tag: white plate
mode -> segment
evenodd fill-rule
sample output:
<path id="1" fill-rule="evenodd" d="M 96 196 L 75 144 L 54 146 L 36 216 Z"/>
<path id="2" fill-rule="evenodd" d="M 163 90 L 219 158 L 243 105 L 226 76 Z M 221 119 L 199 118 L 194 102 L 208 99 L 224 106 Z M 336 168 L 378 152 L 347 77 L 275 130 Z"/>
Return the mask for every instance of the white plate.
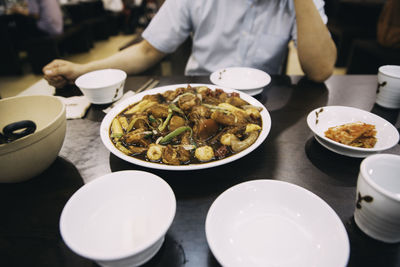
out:
<path id="1" fill-rule="evenodd" d="M 257 69 L 244 67 L 232 67 L 218 70 L 214 72 L 210 75 L 210 81 L 216 85 L 239 90 L 244 91 L 248 94 L 255 95 L 261 93 L 264 87 L 270 83 L 271 79 L 270 75 L 269 75 L 263 71 Z"/>
<path id="2" fill-rule="evenodd" d="M 124 154 L 115 147 L 109 136 L 109 131 L 112 120 L 121 112 L 130 105 L 139 102 L 146 94 L 153 94 L 162 93 L 169 90 L 174 90 L 179 87 L 187 87 L 189 84 L 175 84 L 177 85 L 172 85 L 155 88 L 148 91 L 137 94 L 123 101 L 110 110 L 104 118 L 100 127 L 100 134 L 102 142 L 111 153 L 124 160 L 131 163 L 150 168 L 168 170 L 188 170 L 203 169 L 222 165 L 236 160 L 248 154 L 261 145 L 268 135 L 271 127 L 271 119 L 268 111 L 261 103 L 254 98 L 242 92 L 235 90 L 207 84 L 190 84 L 192 87 L 205 86 L 213 90 L 219 88 L 228 93 L 234 92 L 239 93 L 241 98 L 252 105 L 263 108 L 261 112 L 260 112 L 262 120 L 262 129 L 256 142 L 246 149 L 238 153 L 223 159 L 206 163 L 198 164 L 181 165 L 177 166 L 144 161 Z"/>
<path id="3" fill-rule="evenodd" d="M 287 267 L 291 266 L 304 267 L 314 266 L 335 267 L 345 266 L 348 261 L 350 251 L 347 233 L 343 224 L 333 209 L 319 197 L 311 192 L 299 186 L 285 182 L 273 180 L 255 180 L 236 185 L 223 192 L 214 202 L 208 211 L 205 228 L 207 241 L 212 252 L 222 266 L 272 266 Z"/>
<path id="4" fill-rule="evenodd" d="M 340 147 L 341 146 L 332 145 L 331 143 L 327 142 L 323 139 L 316 135 L 314 135 L 315 139 L 324 147 L 329 150 L 338 154 L 356 158 L 364 158 L 368 156 L 377 153 L 372 151 L 370 152 L 364 152 L 353 151 L 349 149 Z"/>
<path id="5" fill-rule="evenodd" d="M 365 157 L 391 148 L 397 144 L 399 140 L 399 134 L 396 128 L 389 122 L 375 114 L 357 108 L 342 106 L 326 106 L 324 107 L 316 108 L 307 115 L 307 123 L 309 127 L 317 137 L 316 140 L 328 149 L 334 152 L 352 157 Z M 324 133 L 328 128 L 341 125 L 348 123 L 354 123 L 357 122 L 363 122 L 369 124 L 375 125 L 377 142 L 373 148 L 362 148 L 345 145 L 332 140 L 326 137 Z"/>

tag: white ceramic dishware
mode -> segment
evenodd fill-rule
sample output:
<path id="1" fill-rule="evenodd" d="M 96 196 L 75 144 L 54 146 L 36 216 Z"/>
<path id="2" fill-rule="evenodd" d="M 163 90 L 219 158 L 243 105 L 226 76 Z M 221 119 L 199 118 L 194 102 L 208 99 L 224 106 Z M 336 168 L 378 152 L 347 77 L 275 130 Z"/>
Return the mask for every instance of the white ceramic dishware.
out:
<path id="1" fill-rule="evenodd" d="M 354 214 L 354 218 L 357 225 L 364 233 L 373 238 L 388 243 L 395 243 L 400 242 L 400 156 L 391 154 L 381 154 L 369 156 L 361 162 L 357 184 L 356 201 L 356 208 Z"/>
<path id="2" fill-rule="evenodd" d="M 19 96 L 6 98 L 0 100 L 0 132 L 2 132 L 6 126 L 22 121 L 32 121 L 36 126 L 34 132 L 8 143 L 0 144 L 0 183 L 11 183 L 25 181 L 38 175 L 47 169 L 54 161 L 57 157 L 62 147 L 66 133 L 66 111 L 65 104 L 58 98 L 54 96 L 39 95 L 33 96 Z"/>
<path id="3" fill-rule="evenodd" d="M 315 194 L 299 186 L 287 182 L 272 180 L 254 180 L 233 186 L 218 196 L 211 206 L 207 215 L 205 229 L 207 241 L 213 254 L 222 266 L 238 267 L 245 266 L 288 266 L 306 267 L 313 266 L 336 267 L 345 267 L 348 261 L 350 250 L 349 240 L 344 225 L 333 209 L 325 202 Z"/>
<path id="4" fill-rule="evenodd" d="M 188 84 L 178 84 L 176 85 L 172 85 L 155 88 L 148 91 L 137 94 L 125 100 L 117 105 L 107 113 L 102 122 L 100 128 L 100 135 L 103 143 L 109 151 L 118 157 L 128 162 L 136 164 L 144 167 L 167 170 L 192 170 L 209 168 L 225 164 L 239 159 L 248 154 L 261 145 L 268 135 L 271 127 L 271 119 L 268 111 L 259 101 L 249 95 L 239 91 L 207 84 L 190 84 L 191 87 L 206 86 L 211 89 L 214 90 L 218 88 L 223 90 L 228 93 L 237 92 L 243 100 L 254 106 L 262 108 L 260 112 L 262 121 L 262 129 L 256 141 L 250 146 L 242 151 L 223 159 L 199 164 L 177 165 L 167 165 L 138 159 L 127 155 L 117 149 L 110 138 L 110 129 L 113 119 L 121 112 L 129 106 L 140 101 L 145 95 L 161 93 L 181 87 L 187 87 Z"/>
<path id="5" fill-rule="evenodd" d="M 386 108 L 395 109 L 400 108 L 400 66 L 394 65 L 387 65 L 379 67 L 378 73 L 378 83 L 376 103 L 381 106 Z"/>
<path id="6" fill-rule="evenodd" d="M 351 157 L 363 158 L 389 149 L 396 145 L 399 141 L 399 133 L 395 127 L 389 122 L 377 115 L 357 108 L 344 106 L 327 106 L 314 109 L 307 115 L 307 124 L 314 134 L 319 143 L 326 148 L 336 153 Z M 355 123 L 357 122 L 363 122 L 369 124 L 375 125 L 377 142 L 373 148 L 365 148 L 355 147 L 339 143 L 326 137 L 325 132 L 328 128 L 349 123 Z"/>
<path id="7" fill-rule="evenodd" d="M 270 75 L 263 71 L 258 69 L 246 67 L 232 67 L 228 68 L 224 68 L 216 71 L 211 74 L 210 77 L 211 82 L 216 85 L 238 90 L 245 92 L 245 93 L 253 96 L 259 94 L 263 91 L 264 87 L 268 85 L 271 81 Z"/>
<path id="8" fill-rule="evenodd" d="M 334 145 L 333 145 L 325 140 L 316 135 L 314 135 L 315 140 L 321 145 L 327 149 L 338 154 L 350 157 L 357 158 L 364 158 L 368 156 L 369 155 L 375 154 L 377 152 L 370 152 L 368 153 L 356 151 L 347 148 Z"/>
<path id="9" fill-rule="evenodd" d="M 72 251 L 81 256 L 97 262 L 100 266 L 117 267 L 139 266 L 151 259 L 160 249 L 164 241 L 165 235 L 173 221 L 176 210 L 176 200 L 173 192 L 169 185 L 161 178 L 151 173 L 140 171 L 121 171 L 102 176 L 86 184 L 73 194 L 64 207 L 60 219 L 60 232 L 65 243 Z"/>
<path id="10" fill-rule="evenodd" d="M 127 75 L 124 71 L 117 69 L 103 69 L 90 72 L 82 75 L 76 79 L 75 83 L 77 87 L 81 90 L 85 97 L 87 97 L 90 102 L 94 104 L 106 104 L 114 102 L 122 97 L 123 93 L 124 86 Z"/>

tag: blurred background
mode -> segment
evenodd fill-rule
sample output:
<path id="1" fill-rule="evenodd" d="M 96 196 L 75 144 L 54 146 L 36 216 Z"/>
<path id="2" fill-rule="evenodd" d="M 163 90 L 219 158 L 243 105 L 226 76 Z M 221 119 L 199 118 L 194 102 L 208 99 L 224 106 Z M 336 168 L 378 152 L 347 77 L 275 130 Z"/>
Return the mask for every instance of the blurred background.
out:
<path id="1" fill-rule="evenodd" d="M 0 0 L 0 97 L 4 98 L 18 94 L 42 79 L 42 67 L 54 59 L 61 58 L 82 63 L 106 57 L 140 40 L 140 34 L 150 21 L 162 4 L 164 0 L 48 0 L 44 1 L 56 1 L 60 8 L 62 19 L 62 32 L 55 34 L 37 33 L 32 27 L 36 22 L 34 17 L 25 15 L 23 11 L 27 7 L 24 0 Z M 386 2 L 395 2 L 398 8 L 400 0 L 325 0 L 325 11 L 328 17 L 328 27 L 337 46 L 338 54 L 334 75 L 355 74 L 376 74 L 379 66 L 387 64 L 400 65 L 400 48 L 398 43 L 390 44 L 382 42 L 382 38 L 378 40 L 378 24 L 386 23 L 397 24 L 399 28 L 400 12 L 399 8 L 392 12 L 397 16 L 387 18 L 387 12 L 383 12 Z M 175 53 L 168 56 L 159 64 L 144 74 L 167 75 L 182 74 L 190 51 L 191 42 L 189 38 Z M 299 65 L 294 44 L 290 42 L 283 72 L 289 75 L 299 75 L 303 74 Z"/>

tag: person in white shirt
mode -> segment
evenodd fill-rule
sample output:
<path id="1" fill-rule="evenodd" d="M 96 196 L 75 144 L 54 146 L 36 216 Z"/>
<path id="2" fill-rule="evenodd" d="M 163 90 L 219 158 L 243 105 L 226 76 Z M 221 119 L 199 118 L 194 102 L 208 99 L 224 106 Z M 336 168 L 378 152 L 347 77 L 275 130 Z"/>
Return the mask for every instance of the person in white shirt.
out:
<path id="1" fill-rule="evenodd" d="M 186 67 L 185 74 L 190 75 L 205 75 L 223 67 L 244 66 L 257 68 L 274 75 L 279 72 L 288 44 L 292 39 L 296 43 L 300 64 L 306 76 L 311 80 L 318 82 L 323 82 L 332 74 L 336 58 L 336 47 L 326 26 L 327 18 L 324 12 L 324 0 L 203 0 L 199 1 L 183 0 L 167 0 L 162 6 L 142 35 L 144 40 L 103 60 L 90 62 L 86 64 L 78 64 L 61 60 L 55 60 L 43 68 L 45 78 L 52 85 L 62 88 L 67 82 L 72 82 L 80 75 L 89 71 L 105 68 L 121 68 L 129 74 L 138 74 L 146 70 L 161 60 L 166 54 L 174 52 L 176 48 L 190 36 L 193 42 L 192 52 Z"/>
<path id="2" fill-rule="evenodd" d="M 36 32 L 28 32 L 28 34 L 34 37 L 37 36 L 48 35 L 52 36 L 62 34 L 63 32 L 63 17 L 60 5 L 58 0 L 25 0 L 26 5 L 16 5 L 11 8 L 11 13 L 18 13 L 27 16 L 33 17 L 36 21 L 36 29 L 33 30 Z"/>
<path id="3" fill-rule="evenodd" d="M 104 9 L 109 11 L 112 12 L 116 12 L 116 13 L 124 11 L 123 10 L 123 4 L 122 0 L 102 0 Z"/>

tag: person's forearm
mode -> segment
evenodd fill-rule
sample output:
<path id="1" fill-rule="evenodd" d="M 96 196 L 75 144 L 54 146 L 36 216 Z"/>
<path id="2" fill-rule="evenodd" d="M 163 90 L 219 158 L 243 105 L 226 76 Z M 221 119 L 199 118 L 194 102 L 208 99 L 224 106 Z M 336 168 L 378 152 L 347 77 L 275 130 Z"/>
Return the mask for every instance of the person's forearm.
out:
<path id="1" fill-rule="evenodd" d="M 146 40 L 131 46 L 107 58 L 100 60 L 94 61 L 84 65 L 85 72 L 101 69 L 108 68 L 115 68 L 123 70 L 129 74 L 137 74 L 142 72 L 146 70 L 154 65 L 162 59 L 166 55 L 152 47 Z"/>
<path id="2" fill-rule="evenodd" d="M 325 24 L 324 24 L 320 15 L 312 0 L 294 0 L 296 13 L 297 29 L 297 47 L 300 64 L 304 72 L 308 77 L 310 79 L 319 82 L 326 80 L 332 74 L 336 60 L 336 47 Z"/>

